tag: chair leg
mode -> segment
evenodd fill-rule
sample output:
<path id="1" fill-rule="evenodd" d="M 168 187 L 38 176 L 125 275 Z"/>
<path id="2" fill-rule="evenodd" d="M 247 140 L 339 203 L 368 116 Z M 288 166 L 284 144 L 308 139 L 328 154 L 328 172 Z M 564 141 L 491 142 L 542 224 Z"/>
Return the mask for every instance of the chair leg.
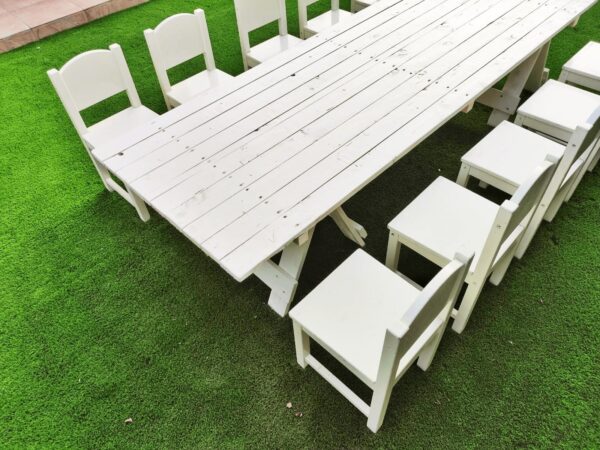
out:
<path id="1" fill-rule="evenodd" d="M 522 114 L 517 113 L 517 114 L 514 121 L 515 125 L 523 127 L 524 120 L 524 116 L 520 115 Z"/>
<path id="2" fill-rule="evenodd" d="M 376 386 L 371 403 L 367 422 L 367 426 L 372 432 L 376 433 L 383 423 L 389 404 L 391 393 L 394 385 L 390 383 L 381 387 Z"/>
<path id="3" fill-rule="evenodd" d="M 600 137 L 593 145 L 593 147 L 589 154 L 580 171 L 577 175 L 575 179 L 569 187 L 568 187 L 564 202 L 568 202 L 581 182 L 585 174 L 592 171 L 591 167 L 595 164 L 595 159 L 597 163 L 597 158 L 600 153 Z"/>
<path id="4" fill-rule="evenodd" d="M 485 279 L 470 283 L 463 298 L 457 314 L 452 326 L 452 329 L 459 334 L 463 332 L 474 309 L 475 305 L 482 290 Z"/>
<path id="5" fill-rule="evenodd" d="M 306 357 L 310 354 L 310 340 L 309 336 L 305 333 L 300 324 L 293 320 L 293 325 L 295 346 L 297 362 L 303 369 L 307 367 Z"/>
<path id="6" fill-rule="evenodd" d="M 519 245 L 515 245 L 513 249 L 512 249 L 503 257 L 494 270 L 489 279 L 490 283 L 497 287 L 500 284 L 507 272 L 518 248 L 519 248 Z"/>
<path id="7" fill-rule="evenodd" d="M 544 220 L 551 223 L 554 219 L 560 208 L 564 202 L 565 194 L 566 194 L 565 190 L 560 190 L 557 194 L 555 198 L 553 199 L 544 216 Z"/>
<path id="8" fill-rule="evenodd" d="M 470 176 L 470 166 L 464 163 L 462 163 L 456 183 L 460 185 L 460 186 L 467 187 Z"/>
<path id="9" fill-rule="evenodd" d="M 596 154 L 593 158 L 588 168 L 588 172 L 592 172 L 596 167 L 600 159 L 600 147 L 596 149 Z"/>
<path id="10" fill-rule="evenodd" d="M 542 223 L 547 212 L 552 205 L 553 199 L 546 198 L 551 196 L 550 192 L 546 192 L 539 205 L 535 211 L 530 222 L 529 223 L 517 245 L 514 255 L 517 259 L 521 259 L 524 255 L 529 247 L 541 224 Z M 558 193 L 554 195 L 554 197 L 558 196 Z"/>
<path id="11" fill-rule="evenodd" d="M 423 370 L 423 371 L 427 371 L 431 364 L 433 360 L 438 348 L 444 333 L 444 327 L 439 332 L 434 335 L 430 341 L 422 350 L 417 361 L 417 366 Z"/>
<path id="12" fill-rule="evenodd" d="M 394 335 L 388 330 L 385 337 L 382 354 L 379 366 L 376 383 L 373 389 L 373 394 L 368 413 L 367 427 L 374 433 L 378 431 L 382 424 L 385 416 L 394 384 L 401 356 L 399 351 L 400 345 L 400 339 Z"/>
<path id="13" fill-rule="evenodd" d="M 389 237 L 386 258 L 386 266 L 390 269 L 394 271 L 398 271 L 398 265 L 401 248 L 400 242 L 397 236 L 394 232 L 390 232 Z"/>

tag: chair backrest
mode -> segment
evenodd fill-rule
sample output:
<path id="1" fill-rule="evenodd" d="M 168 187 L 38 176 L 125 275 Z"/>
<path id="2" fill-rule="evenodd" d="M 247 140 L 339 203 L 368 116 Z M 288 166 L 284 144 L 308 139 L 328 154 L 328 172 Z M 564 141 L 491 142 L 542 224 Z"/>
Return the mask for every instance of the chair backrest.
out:
<path id="1" fill-rule="evenodd" d="M 321 0 L 298 0 L 298 13 L 300 25 L 301 34 L 303 34 L 303 29 L 307 26 L 308 18 L 308 7 L 313 4 L 318 2 Z M 331 0 L 331 11 L 338 11 L 340 8 L 339 4 L 339 0 Z"/>
<path id="2" fill-rule="evenodd" d="M 564 155 L 556 170 L 556 172 L 550 183 L 543 200 L 549 204 L 561 188 L 579 174 L 582 165 L 578 163 L 578 159 L 591 147 L 596 144 L 600 136 L 600 107 L 598 107 L 583 124 L 578 125 L 566 146 Z"/>
<path id="3" fill-rule="evenodd" d="M 250 52 L 249 33 L 274 21 L 278 21 L 280 35 L 287 35 L 287 18 L 286 13 L 285 0 L 234 0 L 234 4 L 243 54 Z"/>
<path id="4" fill-rule="evenodd" d="M 520 224 L 526 228 L 541 200 L 551 180 L 559 160 L 551 155 L 547 155 L 546 160 L 534 170 L 530 177 L 519 187 L 510 200 L 505 200 L 500 207 L 494 223 L 491 228 L 474 271 L 479 274 L 487 275 L 495 260 L 502 245 L 511 235 Z"/>
<path id="5" fill-rule="evenodd" d="M 436 320 L 441 320 L 444 325 L 449 318 L 472 261 L 473 255 L 467 257 L 459 253 L 432 279 L 422 291 L 418 298 L 400 320 L 400 326 L 395 330 L 389 331 L 400 339 L 398 350 L 401 355 L 408 351 Z"/>
<path id="6" fill-rule="evenodd" d="M 146 29 L 144 33 L 150 53 L 163 93 L 168 92 L 171 87 L 167 72 L 171 68 L 200 55 L 204 55 L 205 64 L 208 71 L 216 68 L 204 11 L 200 9 L 196 9 L 193 14 L 185 13 L 173 15 L 164 20 L 154 29 Z"/>
<path id="7" fill-rule="evenodd" d="M 577 149 L 577 151 L 575 159 L 580 156 L 593 145 L 594 145 L 600 136 L 600 105 L 590 116 L 585 123 L 578 126 L 573 136 L 568 145 Z"/>
<path id="8" fill-rule="evenodd" d="M 546 161 L 536 168 L 530 178 L 523 183 L 517 190 L 509 201 L 512 205 L 516 205 L 516 208 L 510 207 L 512 214 L 505 231 L 506 237 L 516 229 L 538 204 L 549 183 L 558 162 L 558 159 L 548 154 Z"/>
<path id="9" fill-rule="evenodd" d="M 136 107 L 141 105 L 140 100 L 121 48 L 118 44 L 112 44 L 108 50 L 94 50 L 83 53 L 71 59 L 60 70 L 52 69 L 48 71 L 48 75 L 68 114 L 81 137 L 88 129 L 87 128 L 79 112 L 117 94 L 126 91 L 132 106 Z"/>

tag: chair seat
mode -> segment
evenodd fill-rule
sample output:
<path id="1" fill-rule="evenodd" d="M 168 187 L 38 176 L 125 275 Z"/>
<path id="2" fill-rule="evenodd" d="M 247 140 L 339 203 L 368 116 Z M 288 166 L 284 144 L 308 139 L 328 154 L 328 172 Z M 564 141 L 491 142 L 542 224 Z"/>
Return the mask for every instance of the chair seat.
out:
<path id="1" fill-rule="evenodd" d="M 82 137 L 91 148 L 96 148 L 114 138 L 151 121 L 158 117 L 158 114 L 143 105 L 136 107 L 130 107 L 115 114 L 89 127 L 87 133 Z"/>
<path id="2" fill-rule="evenodd" d="M 555 134 L 551 135 L 567 141 L 578 125 L 585 123 L 592 114 L 600 105 L 600 96 L 590 92 L 553 80 L 549 80 L 531 97 L 518 109 L 518 114 L 532 118 L 550 127 L 557 129 L 563 133 L 564 137 Z"/>
<path id="3" fill-rule="evenodd" d="M 334 11 L 330 10 L 308 21 L 305 30 L 309 35 L 313 35 L 321 32 L 339 23 L 349 19 L 354 15 L 346 10 L 339 9 Z"/>
<path id="4" fill-rule="evenodd" d="M 252 67 L 261 63 L 282 52 L 295 46 L 304 41 L 292 35 L 287 34 L 286 36 L 278 35 L 251 48 L 250 52 L 247 55 L 248 62 L 251 68 Z"/>
<path id="5" fill-rule="evenodd" d="M 217 69 L 212 70 L 205 70 L 172 86 L 172 88 L 166 96 L 170 99 L 173 106 L 180 105 L 202 93 L 214 88 L 225 84 L 235 78 L 227 73 Z"/>
<path id="6" fill-rule="evenodd" d="M 498 205 L 463 187 L 443 177 L 439 177 L 389 223 L 389 228 L 400 236 L 402 241 L 439 266 L 443 266 L 452 260 L 459 249 L 465 254 L 475 254 L 470 269 L 470 274 L 475 270 L 485 244 L 500 208 Z M 503 243 L 496 258 L 496 264 L 523 232 L 523 227 L 519 225 Z"/>
<path id="7" fill-rule="evenodd" d="M 376 381 L 386 330 L 400 320 L 417 298 L 421 291 L 361 250 L 357 250 L 305 298 L 289 312 L 290 317 L 301 325 L 310 336 L 365 382 L 372 385 Z"/>
<path id="8" fill-rule="evenodd" d="M 489 174 L 507 184 L 513 189 L 506 193 L 513 194 L 545 160 L 548 153 L 559 159 L 564 155 L 565 146 L 516 125 L 505 120 L 462 157 L 462 162 L 479 171 Z M 494 184 L 492 180 L 486 178 L 485 181 L 497 188 L 507 191 L 502 184 Z"/>
<path id="9" fill-rule="evenodd" d="M 562 67 L 572 73 L 573 73 L 600 81 L 600 43 L 596 42 L 590 42 L 585 46 Z"/>

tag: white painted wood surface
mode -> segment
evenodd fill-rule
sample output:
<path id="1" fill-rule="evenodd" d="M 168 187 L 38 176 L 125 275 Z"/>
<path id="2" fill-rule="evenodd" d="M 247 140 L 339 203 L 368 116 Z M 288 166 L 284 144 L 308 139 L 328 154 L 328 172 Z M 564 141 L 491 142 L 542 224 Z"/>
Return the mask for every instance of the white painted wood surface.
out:
<path id="1" fill-rule="evenodd" d="M 122 50 L 118 44 L 111 44 L 108 50 L 93 50 L 79 54 L 64 64 L 61 69 L 51 69 L 47 73 L 61 101 L 96 169 L 106 189 L 111 192 L 117 192 L 137 210 L 139 217 L 146 222 L 150 217 L 145 204 L 125 183 L 125 189 L 113 179 L 104 165 L 92 154 L 92 150 L 109 142 L 116 137 L 125 134 L 132 128 L 149 123 L 158 116 L 155 112 L 142 105 Z M 112 115 L 92 125 L 87 125 L 80 112 L 121 92 L 126 92 L 131 106 Z"/>
<path id="2" fill-rule="evenodd" d="M 560 77 L 560 81 L 584 87 L 600 93 L 600 43 L 591 41 L 587 44 L 564 65 Z"/>
<path id="3" fill-rule="evenodd" d="M 546 160 L 534 169 L 509 200 L 499 205 L 443 177 L 439 177 L 389 223 L 390 236 L 386 261 L 389 268 L 395 271 L 401 246 L 406 246 L 439 266 L 445 266 L 459 248 L 474 255 L 466 280 L 468 287 L 454 316 L 453 330 L 460 333 L 464 330 L 488 276 L 493 284 L 498 285 L 502 280 L 512 260 L 517 247 L 535 212 L 555 170 L 557 159 L 549 154 Z"/>
<path id="4" fill-rule="evenodd" d="M 418 288 L 361 250 L 357 250 L 290 312 L 294 327 L 297 361 L 304 369 L 308 364 L 319 373 L 367 417 L 369 429 L 376 432 L 382 424 L 393 387 L 414 362 L 424 371 L 429 368 L 443 335 L 472 259 L 458 253 L 425 288 Z M 361 400 L 352 390 L 320 363 L 310 352 L 310 340 L 317 342 L 369 387 L 374 391 L 370 405 Z"/>
<path id="5" fill-rule="evenodd" d="M 549 0 L 536 2 L 521 0 L 382 0 L 332 28 L 263 63 L 231 81 L 231 85 L 214 90 L 179 107 L 124 137 L 94 151 L 95 157 L 237 280 L 244 280 L 268 260 L 337 209 L 353 195 L 512 71 L 526 71 L 512 87 L 511 95 L 517 99 L 543 46 L 594 4 L 596 0 Z M 492 102 L 499 109 L 507 106 Z"/>
<path id="6" fill-rule="evenodd" d="M 219 84 L 226 83 L 232 79 L 231 75 L 217 69 L 214 58 L 207 24 L 204 11 L 200 9 L 196 9 L 193 14 L 183 13 L 171 16 L 164 20 L 154 29 L 145 29 L 144 34 L 164 98 L 168 109 L 175 107 Z M 206 69 L 190 77 L 172 85 L 168 75 L 168 70 L 203 54 Z"/>

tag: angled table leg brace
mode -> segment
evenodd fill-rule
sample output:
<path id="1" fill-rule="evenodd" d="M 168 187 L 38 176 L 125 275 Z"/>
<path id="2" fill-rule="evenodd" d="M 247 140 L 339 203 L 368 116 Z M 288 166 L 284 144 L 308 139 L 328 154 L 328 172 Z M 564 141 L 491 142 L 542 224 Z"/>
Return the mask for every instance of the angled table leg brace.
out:
<path id="1" fill-rule="evenodd" d="M 108 170 L 103 165 L 92 158 L 95 165 L 105 185 L 110 192 L 116 192 L 135 208 L 140 218 L 144 222 L 148 222 L 150 218 L 150 214 L 144 201 L 125 183 L 125 189 L 114 180 Z"/>
<path id="2" fill-rule="evenodd" d="M 367 236 L 367 233 L 364 227 L 351 219 L 347 215 L 343 209 L 339 207 L 330 214 L 330 216 L 344 235 L 345 236 L 359 245 L 364 248 L 365 244 L 364 240 Z"/>
<path id="3" fill-rule="evenodd" d="M 537 88 L 543 83 L 544 71 L 548 50 L 550 44 L 548 43 L 522 63 L 510 74 L 501 90 L 494 88 L 490 89 L 478 98 L 477 102 L 490 107 L 494 109 L 488 121 L 488 125 L 495 127 L 515 113 L 519 105 L 521 98 L 521 94 L 527 85 L 533 85 L 537 84 Z"/>
<path id="4" fill-rule="evenodd" d="M 254 274 L 272 290 L 268 302 L 269 306 L 279 315 L 283 317 L 287 314 L 296 291 L 300 274 L 306 258 L 312 237 L 315 229 L 313 228 L 295 240 L 285 247 L 278 265 L 271 260 L 267 260 L 257 267 Z"/>
<path id="5" fill-rule="evenodd" d="M 264 262 L 255 269 L 254 274 L 270 288 L 271 292 L 268 303 L 275 312 L 282 317 L 286 316 L 293 300 L 297 287 L 299 277 L 305 261 L 314 231 L 313 227 L 284 248 L 278 265 L 271 260 Z M 332 218 L 345 236 L 362 247 L 365 245 L 364 238 L 368 237 L 365 228 L 348 217 L 340 206 L 330 214 Z"/>

